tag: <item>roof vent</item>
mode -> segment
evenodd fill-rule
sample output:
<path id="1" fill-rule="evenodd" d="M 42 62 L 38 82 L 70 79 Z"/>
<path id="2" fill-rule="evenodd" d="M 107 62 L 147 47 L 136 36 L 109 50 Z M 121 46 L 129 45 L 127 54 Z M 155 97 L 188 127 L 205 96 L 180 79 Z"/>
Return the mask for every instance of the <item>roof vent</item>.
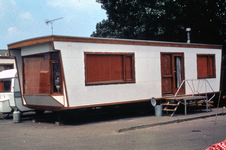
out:
<path id="1" fill-rule="evenodd" d="M 191 28 L 186 28 L 187 34 L 187 43 L 188 43 L 192 42 L 190 40 L 190 34 Z"/>

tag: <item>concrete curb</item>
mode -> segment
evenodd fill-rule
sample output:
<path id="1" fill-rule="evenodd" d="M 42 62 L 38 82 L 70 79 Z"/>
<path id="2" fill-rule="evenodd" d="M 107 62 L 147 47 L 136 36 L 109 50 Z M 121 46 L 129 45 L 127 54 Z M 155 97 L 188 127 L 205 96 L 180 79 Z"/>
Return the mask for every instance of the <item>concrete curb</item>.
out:
<path id="1" fill-rule="evenodd" d="M 171 124 L 183 122 L 188 121 L 199 119 L 210 117 L 218 116 L 219 114 L 219 116 L 222 115 L 226 115 L 226 113 L 217 113 L 215 114 L 211 114 L 200 116 L 196 116 L 188 118 L 175 118 L 175 120 L 169 121 L 161 122 L 150 124 L 135 126 L 126 128 L 118 129 L 116 132 L 120 133 L 128 131 L 130 131 L 134 130 L 147 128 L 157 126 Z"/>

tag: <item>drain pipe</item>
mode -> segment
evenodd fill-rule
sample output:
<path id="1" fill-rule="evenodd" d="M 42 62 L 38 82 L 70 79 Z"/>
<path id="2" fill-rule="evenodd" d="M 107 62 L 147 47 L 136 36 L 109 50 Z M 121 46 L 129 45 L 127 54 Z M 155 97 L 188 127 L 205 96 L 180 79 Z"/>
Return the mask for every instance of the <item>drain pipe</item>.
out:
<path id="1" fill-rule="evenodd" d="M 192 42 L 190 40 L 190 34 L 191 28 L 186 28 L 187 34 L 187 43 L 188 43 Z"/>

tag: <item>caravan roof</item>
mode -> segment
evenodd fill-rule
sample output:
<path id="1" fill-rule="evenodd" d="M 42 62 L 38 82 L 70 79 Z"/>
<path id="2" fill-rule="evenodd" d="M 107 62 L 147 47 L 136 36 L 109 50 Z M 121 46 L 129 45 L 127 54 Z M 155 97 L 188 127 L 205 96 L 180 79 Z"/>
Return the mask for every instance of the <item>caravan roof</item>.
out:
<path id="1" fill-rule="evenodd" d="M 28 39 L 13 43 L 9 44 L 8 45 L 8 49 L 11 50 L 19 50 L 19 48 L 32 45 L 49 42 L 61 41 L 72 42 L 91 43 L 111 44 L 117 44 L 130 45 L 155 46 L 174 47 L 181 47 L 200 48 L 207 48 L 220 49 L 223 47 L 220 45 L 213 45 L 205 44 L 189 43 L 170 42 L 160 41 L 140 40 L 125 39 L 105 38 L 81 37 L 61 36 L 57 35 L 53 35 L 51 36 L 46 36 Z"/>

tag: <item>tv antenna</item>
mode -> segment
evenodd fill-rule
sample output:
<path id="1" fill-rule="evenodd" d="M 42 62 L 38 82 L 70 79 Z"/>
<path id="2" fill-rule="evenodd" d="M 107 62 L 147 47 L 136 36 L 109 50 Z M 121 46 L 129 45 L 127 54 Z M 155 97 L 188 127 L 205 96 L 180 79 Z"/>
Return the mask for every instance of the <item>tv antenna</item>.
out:
<path id="1" fill-rule="evenodd" d="M 55 19 L 47 21 L 44 22 L 48 25 L 50 22 L 51 24 L 52 36 L 53 34 L 53 25 L 54 21 L 59 20 L 64 18 L 62 17 L 60 18 Z"/>

